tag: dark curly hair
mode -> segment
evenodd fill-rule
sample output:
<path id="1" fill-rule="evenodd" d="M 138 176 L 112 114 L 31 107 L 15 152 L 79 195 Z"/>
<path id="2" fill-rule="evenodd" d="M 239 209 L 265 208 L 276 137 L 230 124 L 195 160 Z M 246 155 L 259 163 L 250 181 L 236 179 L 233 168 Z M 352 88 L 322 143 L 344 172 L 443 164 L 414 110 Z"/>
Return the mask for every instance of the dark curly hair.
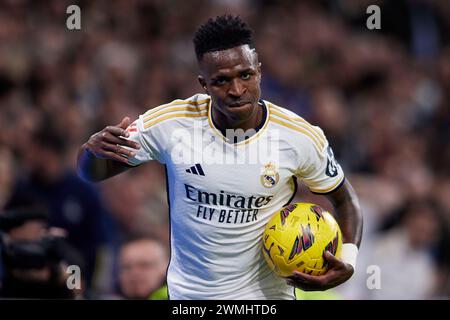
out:
<path id="1" fill-rule="evenodd" d="M 194 36 L 193 40 L 198 61 L 200 61 L 205 53 L 210 52 L 229 49 L 235 47 L 246 44 L 253 48 L 254 48 L 252 36 L 252 31 L 245 22 L 243 22 L 239 16 L 226 15 L 216 16 L 215 19 L 210 18 L 207 22 L 199 27 Z"/>

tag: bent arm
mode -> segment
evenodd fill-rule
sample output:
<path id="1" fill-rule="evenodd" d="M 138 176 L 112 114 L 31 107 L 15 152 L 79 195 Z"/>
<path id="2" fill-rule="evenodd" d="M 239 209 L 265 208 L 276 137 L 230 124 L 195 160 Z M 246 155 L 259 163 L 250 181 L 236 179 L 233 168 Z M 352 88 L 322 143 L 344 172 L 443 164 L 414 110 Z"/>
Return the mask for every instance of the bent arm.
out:
<path id="1" fill-rule="evenodd" d="M 129 137 L 129 133 L 125 130 L 130 124 L 129 118 L 125 117 L 117 126 L 108 126 L 101 131 L 91 136 L 87 142 L 83 144 L 78 153 L 77 162 L 77 174 L 83 179 L 90 182 L 96 182 L 104 180 L 134 167 L 128 164 L 128 157 L 133 157 L 136 152 L 124 147 L 135 149 L 140 149 L 140 145 L 136 142 L 124 138 Z"/>
<path id="2" fill-rule="evenodd" d="M 351 184 L 346 180 L 338 189 L 327 195 L 327 197 L 337 212 L 337 220 L 343 235 L 343 243 L 353 243 L 359 247 L 362 237 L 363 221 L 362 214 L 358 198 Z"/>
<path id="3" fill-rule="evenodd" d="M 78 153 L 77 164 L 77 173 L 80 177 L 86 181 L 93 182 L 98 182 L 107 179 L 123 172 L 133 167 L 122 162 L 117 161 L 110 159 L 97 158 L 94 154 L 89 151 L 85 143 L 80 149 Z"/>

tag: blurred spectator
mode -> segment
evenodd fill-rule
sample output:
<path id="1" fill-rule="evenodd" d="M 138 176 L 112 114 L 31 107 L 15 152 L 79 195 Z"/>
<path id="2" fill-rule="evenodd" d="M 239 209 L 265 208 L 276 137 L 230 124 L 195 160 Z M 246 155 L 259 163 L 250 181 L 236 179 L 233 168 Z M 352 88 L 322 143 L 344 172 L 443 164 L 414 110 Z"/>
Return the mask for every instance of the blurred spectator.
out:
<path id="1" fill-rule="evenodd" d="M 84 267 L 83 271 L 86 281 L 86 287 L 90 289 L 94 275 L 103 251 L 109 243 L 113 230 L 110 218 L 98 193 L 95 189 L 78 178 L 72 170 L 68 169 L 64 160 L 65 148 L 65 141 L 62 133 L 57 132 L 49 126 L 38 130 L 33 136 L 33 141 L 24 152 L 25 165 L 29 168 L 28 176 L 24 176 L 18 181 L 7 207 L 14 203 L 21 203 L 21 195 L 26 194 L 32 194 L 43 202 L 49 209 L 49 217 L 48 221 L 50 226 L 62 228 L 67 231 L 67 241 L 79 251 L 84 260 Z"/>
<path id="2" fill-rule="evenodd" d="M 65 230 L 48 229 L 47 223 L 48 215 L 44 207 L 37 204 L 30 206 L 9 207 L 6 211 L 0 213 L 0 261 L 2 272 L 0 280 L 0 297 L 7 298 L 71 299 L 81 294 L 81 290 L 70 290 L 66 283 L 68 276 L 66 269 L 69 265 L 74 265 L 82 266 L 82 261 L 78 253 L 67 243 L 62 235 Z"/>
<path id="3" fill-rule="evenodd" d="M 159 240 L 150 238 L 137 238 L 124 243 L 121 247 L 119 255 L 119 285 L 122 296 L 127 299 L 145 299 L 162 300 L 167 299 L 167 288 L 165 284 L 165 280 L 168 262 L 168 256 L 167 249 Z"/>
<path id="4" fill-rule="evenodd" d="M 352 282 L 339 288 L 339 292 L 348 298 L 357 299 L 413 299 L 432 299 L 444 297 L 443 289 L 448 281 L 448 262 L 442 254 L 448 249 L 448 231 L 443 223 L 441 212 L 434 202 L 425 200 L 410 202 L 405 208 L 401 208 L 381 221 L 376 222 L 369 220 L 370 226 L 377 225 L 379 230 L 367 230 L 355 274 Z"/>
<path id="5" fill-rule="evenodd" d="M 437 282 L 437 261 L 433 254 L 439 240 L 442 236 L 440 232 L 440 218 L 432 205 L 425 202 L 413 202 L 407 208 L 399 225 L 384 233 L 373 243 L 372 264 L 379 266 L 381 273 L 381 289 L 371 291 L 373 299 L 427 299 L 435 297 Z"/>

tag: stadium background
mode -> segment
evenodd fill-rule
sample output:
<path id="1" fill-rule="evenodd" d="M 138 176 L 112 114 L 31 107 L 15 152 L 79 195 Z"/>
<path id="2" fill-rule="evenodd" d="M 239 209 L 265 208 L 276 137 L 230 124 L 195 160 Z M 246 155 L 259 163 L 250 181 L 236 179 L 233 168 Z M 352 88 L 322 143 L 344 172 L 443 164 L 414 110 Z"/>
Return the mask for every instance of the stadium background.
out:
<path id="1" fill-rule="evenodd" d="M 64 189 L 39 185 L 47 178 L 56 182 L 63 168 L 74 172 L 77 149 L 90 135 L 108 125 L 117 123 L 125 116 L 135 117 L 148 109 L 177 98 L 185 98 L 200 91 L 196 78 L 196 65 L 191 38 L 196 28 L 208 17 L 224 13 L 239 13 L 255 31 L 256 47 L 263 65 L 263 98 L 291 109 L 325 131 L 337 157 L 360 197 L 365 219 L 364 235 L 356 274 L 350 281 L 322 297 L 349 299 L 449 299 L 450 155 L 450 2 L 445 0 L 415 0 L 267 1 L 235 0 L 190 1 L 138 0 L 55 1 L 4 0 L 0 5 L 0 208 L 8 202 L 25 187 L 39 190 L 43 200 L 51 205 L 59 198 L 61 210 L 49 223 L 69 229 L 69 239 L 91 263 L 91 296 L 106 298 L 114 296 L 117 291 L 115 257 L 119 243 L 132 235 L 153 235 L 168 243 L 168 221 L 164 170 L 159 164 L 152 163 L 91 187 L 79 187 L 79 182 L 71 180 Z M 381 30 L 368 30 L 366 7 L 375 3 L 381 7 Z M 66 7 L 76 3 L 81 9 L 81 30 L 68 30 Z M 381 270 L 381 289 L 368 290 L 367 281 L 373 273 L 373 264 Z M 329 204 L 300 188 L 295 201 L 310 200 L 329 208 Z M 47 152 L 47 146 L 58 153 Z"/>

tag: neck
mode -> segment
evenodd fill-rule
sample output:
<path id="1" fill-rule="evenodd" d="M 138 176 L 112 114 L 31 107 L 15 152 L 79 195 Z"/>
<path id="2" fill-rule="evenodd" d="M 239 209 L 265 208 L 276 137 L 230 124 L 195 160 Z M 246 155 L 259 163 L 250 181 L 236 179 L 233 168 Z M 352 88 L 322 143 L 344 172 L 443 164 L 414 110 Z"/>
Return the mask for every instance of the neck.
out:
<path id="1" fill-rule="evenodd" d="M 263 109 L 259 105 L 255 110 L 254 115 L 248 119 L 244 120 L 230 118 L 225 115 L 217 110 L 216 108 L 212 108 L 212 117 L 215 125 L 220 131 L 224 132 L 228 129 L 236 130 L 240 129 L 244 131 L 251 129 L 255 129 L 258 128 L 263 120 Z"/>
<path id="2" fill-rule="evenodd" d="M 213 108 L 212 112 L 212 116 L 215 127 L 220 130 L 223 136 L 227 137 L 228 141 L 235 143 L 245 140 L 249 138 L 255 134 L 261 128 L 264 116 L 264 109 L 258 105 L 255 109 L 254 113 L 249 119 L 242 121 L 226 117 L 224 114 Z"/>

